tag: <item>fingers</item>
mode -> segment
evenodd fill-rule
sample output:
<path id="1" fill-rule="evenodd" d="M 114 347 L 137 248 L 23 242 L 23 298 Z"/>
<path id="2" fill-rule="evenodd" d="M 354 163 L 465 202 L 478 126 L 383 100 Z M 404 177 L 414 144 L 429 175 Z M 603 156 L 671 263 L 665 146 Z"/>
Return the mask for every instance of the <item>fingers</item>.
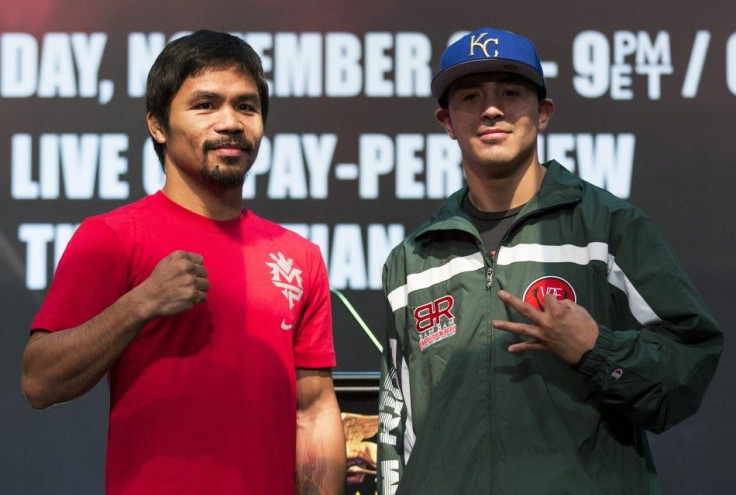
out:
<path id="1" fill-rule="evenodd" d="M 148 298 L 156 302 L 157 316 L 167 316 L 177 314 L 205 301 L 206 295 L 210 288 L 207 269 L 203 265 L 203 257 L 196 253 L 179 250 L 169 254 L 158 263 L 144 285 L 141 284 L 149 294 Z"/>
<path id="2" fill-rule="evenodd" d="M 535 327 L 527 324 L 507 321 L 503 320 L 493 320 L 491 325 L 495 328 L 519 335 L 537 338 L 538 334 Z"/>
<path id="3" fill-rule="evenodd" d="M 198 265 L 202 265 L 204 260 L 202 256 L 197 253 L 184 251 L 179 251 L 176 253 L 179 253 L 193 263 Z"/>
<path id="4" fill-rule="evenodd" d="M 206 301 L 206 297 L 205 293 L 210 289 L 210 283 L 207 277 L 207 271 L 203 264 L 204 260 L 202 256 L 196 253 L 184 251 L 181 251 L 181 256 L 190 263 L 188 269 L 194 276 L 193 286 L 196 289 L 198 302 Z"/>
<path id="5" fill-rule="evenodd" d="M 492 324 L 494 328 L 528 338 L 521 342 L 513 343 L 507 348 L 511 352 L 518 352 L 536 350 L 550 351 L 569 363 L 579 362 L 581 354 L 594 347 L 599 334 L 598 324 L 583 307 L 568 299 L 559 300 L 554 294 L 546 294 L 543 299 L 544 311 L 540 311 L 506 291 L 499 291 L 498 296 L 501 301 L 527 319 L 527 323 L 493 320 Z"/>
<path id="6" fill-rule="evenodd" d="M 501 320 L 492 320 L 492 327 L 511 333 L 532 339 L 509 345 L 506 350 L 513 353 L 536 350 L 550 351 L 550 350 L 540 339 L 542 336 L 538 327 L 531 325 L 521 323 L 517 323 Z"/>
<path id="7" fill-rule="evenodd" d="M 502 289 L 497 292 L 497 297 L 501 300 L 506 304 L 510 305 L 516 309 L 519 306 L 525 304 L 521 300 L 509 292 Z"/>
<path id="8" fill-rule="evenodd" d="M 574 302 L 568 299 L 564 299 L 560 300 L 555 298 L 557 304 L 566 309 L 573 309 L 576 305 Z"/>
<path id="9" fill-rule="evenodd" d="M 507 305 L 512 308 L 535 324 L 540 324 L 544 313 L 538 310 L 532 306 L 524 302 L 524 301 L 505 290 L 499 290 L 497 294 L 498 298 Z M 546 303 L 546 296 L 545 298 L 545 305 Z"/>
<path id="10" fill-rule="evenodd" d="M 184 271 L 188 270 L 192 272 L 195 276 L 203 278 L 207 276 L 207 271 L 203 264 L 204 260 L 202 256 L 196 253 L 181 250 L 170 253 L 169 257 L 174 261 L 179 259 L 183 260 L 186 264 L 184 267 Z"/>
<path id="11" fill-rule="evenodd" d="M 517 353 L 528 351 L 551 351 L 548 347 L 538 341 L 534 340 L 531 340 L 509 345 L 507 348 L 508 352 Z"/>
<path id="12" fill-rule="evenodd" d="M 197 291 L 203 292 L 207 292 L 209 290 L 210 286 L 210 282 L 205 278 L 196 277 L 198 278 L 195 281 L 194 285 Z"/>
<path id="13" fill-rule="evenodd" d="M 508 348 L 509 352 L 520 352 L 534 350 L 541 350 L 550 351 L 549 347 L 544 343 L 545 339 L 543 332 L 544 319 L 548 317 L 545 313 L 526 303 L 506 290 L 499 290 L 497 294 L 500 300 L 526 318 L 532 323 L 530 324 L 500 320 L 493 320 L 492 324 L 494 328 L 528 338 L 529 340 L 510 345 Z M 545 307 L 549 310 L 551 306 L 546 295 L 544 299 Z M 557 303 L 556 297 L 550 296 L 555 300 L 552 304 Z"/>
<path id="14" fill-rule="evenodd" d="M 195 277 L 194 286 L 198 293 L 202 293 L 202 300 L 206 299 L 205 294 L 210 288 L 210 283 L 207 277 L 207 271 L 203 264 L 204 261 L 202 256 L 196 253 L 190 252 L 183 252 L 184 256 L 192 263 L 191 270 Z"/>

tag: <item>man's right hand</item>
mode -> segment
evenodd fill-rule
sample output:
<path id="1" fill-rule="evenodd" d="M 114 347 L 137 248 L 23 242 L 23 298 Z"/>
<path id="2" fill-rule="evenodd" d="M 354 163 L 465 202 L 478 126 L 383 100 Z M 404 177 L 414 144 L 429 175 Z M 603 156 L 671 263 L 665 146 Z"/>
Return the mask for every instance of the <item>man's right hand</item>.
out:
<path id="1" fill-rule="evenodd" d="M 206 300 L 206 293 L 211 286 L 207 278 L 207 271 L 203 265 L 203 257 L 195 253 L 179 250 L 171 253 L 161 260 L 156 266 L 149 277 L 138 286 L 139 293 L 152 307 L 150 308 L 152 316 L 169 316 L 181 313 Z"/>
<path id="2" fill-rule="evenodd" d="M 49 332 L 40 328 L 32 334 L 24 352 L 22 385 L 23 390 L 32 406 L 37 409 L 42 409 L 56 403 L 68 401 L 88 391 L 102 378 L 148 321 L 156 317 L 176 315 L 204 301 L 210 285 L 201 255 L 184 251 L 175 251 L 161 260 L 146 280 L 122 296 L 104 311 L 78 326 L 61 331 Z"/>

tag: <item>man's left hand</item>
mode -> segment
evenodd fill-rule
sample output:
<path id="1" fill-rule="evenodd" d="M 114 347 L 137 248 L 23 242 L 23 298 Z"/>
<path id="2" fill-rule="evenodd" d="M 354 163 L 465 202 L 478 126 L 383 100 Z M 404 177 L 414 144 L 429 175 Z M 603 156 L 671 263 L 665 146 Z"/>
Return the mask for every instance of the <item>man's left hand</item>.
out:
<path id="1" fill-rule="evenodd" d="M 530 323 L 518 323 L 500 320 L 493 320 L 492 324 L 494 328 L 527 337 L 531 340 L 509 345 L 508 352 L 520 352 L 534 350 L 543 350 L 552 352 L 570 364 L 577 364 L 585 353 L 593 348 L 598 337 L 599 329 L 597 322 L 590 316 L 586 309 L 569 300 L 558 300 L 552 293 L 544 296 L 545 311 L 540 311 L 507 291 L 501 289 L 497 294 L 500 300 L 528 319 Z"/>

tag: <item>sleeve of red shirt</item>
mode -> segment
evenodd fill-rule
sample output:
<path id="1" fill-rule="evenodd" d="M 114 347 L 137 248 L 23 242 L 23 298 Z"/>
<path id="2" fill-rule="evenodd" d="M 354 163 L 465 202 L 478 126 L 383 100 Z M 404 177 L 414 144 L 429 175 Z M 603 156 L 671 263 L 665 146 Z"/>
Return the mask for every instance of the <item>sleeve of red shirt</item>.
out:
<path id="1" fill-rule="evenodd" d="M 59 262 L 51 285 L 42 306 L 32 322 L 31 331 L 39 329 L 50 331 L 65 330 L 82 324 L 103 311 L 125 293 L 128 268 L 119 240 L 110 229 L 100 220 L 93 217 L 83 222 L 75 232 L 68 244 Z"/>
<path id="2" fill-rule="evenodd" d="M 309 262 L 309 282 L 305 284 L 307 299 L 305 303 L 299 326 L 294 339 L 294 357 L 296 367 L 305 368 L 323 368 L 334 367 L 336 363 L 332 332 L 332 317 L 328 274 L 321 255 L 316 245 L 312 245 L 313 249 L 308 250 Z"/>

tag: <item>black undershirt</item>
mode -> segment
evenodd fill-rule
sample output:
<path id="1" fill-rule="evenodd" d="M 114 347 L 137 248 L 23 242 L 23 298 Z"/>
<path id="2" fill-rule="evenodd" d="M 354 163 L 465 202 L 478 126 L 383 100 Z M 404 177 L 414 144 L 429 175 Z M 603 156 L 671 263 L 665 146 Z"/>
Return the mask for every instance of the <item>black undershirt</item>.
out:
<path id="1" fill-rule="evenodd" d="M 484 212 L 477 209 L 469 199 L 469 195 L 467 193 L 462 200 L 462 209 L 467 213 L 469 218 L 479 232 L 485 249 L 494 257 L 503 237 L 513 222 L 523 206 L 500 212 Z"/>

